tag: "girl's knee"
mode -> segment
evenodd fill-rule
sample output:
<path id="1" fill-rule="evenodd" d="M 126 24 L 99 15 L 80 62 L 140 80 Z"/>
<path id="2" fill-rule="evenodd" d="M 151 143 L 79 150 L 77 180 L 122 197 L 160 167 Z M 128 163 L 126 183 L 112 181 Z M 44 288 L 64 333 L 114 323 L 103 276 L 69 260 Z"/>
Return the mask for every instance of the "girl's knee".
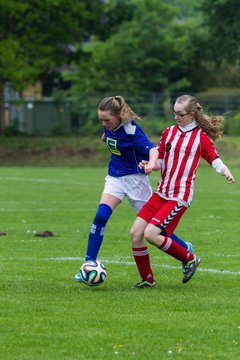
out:
<path id="1" fill-rule="evenodd" d="M 147 227 L 144 232 L 144 235 L 145 239 L 149 242 L 151 242 L 151 240 L 153 237 L 153 233 L 151 229 L 148 228 L 150 227 Z"/>
<path id="2" fill-rule="evenodd" d="M 110 217 L 112 213 L 112 211 L 111 207 L 106 204 L 100 204 L 97 211 L 94 219 L 94 223 L 96 224 L 100 224 L 105 225 Z"/>
<path id="3" fill-rule="evenodd" d="M 135 247 L 140 247 L 144 246 L 144 243 L 143 232 L 139 231 L 139 229 L 138 228 L 133 226 L 130 230 L 130 235 L 132 242 L 132 246 Z"/>
<path id="4" fill-rule="evenodd" d="M 131 239 L 139 238 L 139 236 L 143 235 L 136 226 L 133 225 L 130 230 L 130 235 Z"/>
<path id="5" fill-rule="evenodd" d="M 148 243 L 155 245 L 156 245 L 156 239 L 158 239 L 160 234 L 161 234 L 161 230 L 158 228 L 154 226 L 150 225 L 151 226 L 147 226 L 144 232 L 144 237 Z"/>

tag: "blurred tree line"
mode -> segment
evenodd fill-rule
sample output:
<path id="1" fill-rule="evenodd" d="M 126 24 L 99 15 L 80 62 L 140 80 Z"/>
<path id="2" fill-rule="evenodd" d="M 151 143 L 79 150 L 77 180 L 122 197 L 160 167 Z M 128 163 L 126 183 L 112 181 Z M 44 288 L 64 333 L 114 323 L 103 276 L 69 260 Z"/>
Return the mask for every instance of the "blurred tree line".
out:
<path id="1" fill-rule="evenodd" d="M 88 120 L 86 126 L 91 127 L 93 119 L 88 110 L 93 100 L 96 108 L 99 93 L 107 95 L 126 94 L 136 96 L 140 93 L 160 93 L 167 98 L 174 92 L 196 93 L 213 87 L 238 88 L 240 80 L 240 0 L 165 0 L 5 0 L 1 0 L 0 5 L 0 122 L 0 132 L 3 124 L 2 117 L 4 104 L 3 93 L 4 86 L 7 82 L 13 88 L 21 92 L 29 85 L 39 80 L 44 84 L 52 84 L 52 94 L 58 99 L 68 97 L 75 106 L 76 113 L 80 108 Z"/>

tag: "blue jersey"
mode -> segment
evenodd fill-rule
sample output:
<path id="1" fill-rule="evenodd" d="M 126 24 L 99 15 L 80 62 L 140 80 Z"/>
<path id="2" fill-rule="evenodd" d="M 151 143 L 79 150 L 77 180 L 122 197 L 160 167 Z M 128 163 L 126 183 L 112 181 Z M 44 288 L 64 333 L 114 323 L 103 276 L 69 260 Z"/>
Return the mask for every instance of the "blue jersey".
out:
<path id="1" fill-rule="evenodd" d="M 104 127 L 105 140 L 111 155 L 108 168 L 108 173 L 110 176 L 117 177 L 144 172 L 143 170 L 139 169 L 138 165 L 141 160 L 149 160 L 149 150 L 154 147 L 139 126 L 135 121 L 132 120 L 124 124 L 122 123 L 117 129 L 109 131 Z"/>

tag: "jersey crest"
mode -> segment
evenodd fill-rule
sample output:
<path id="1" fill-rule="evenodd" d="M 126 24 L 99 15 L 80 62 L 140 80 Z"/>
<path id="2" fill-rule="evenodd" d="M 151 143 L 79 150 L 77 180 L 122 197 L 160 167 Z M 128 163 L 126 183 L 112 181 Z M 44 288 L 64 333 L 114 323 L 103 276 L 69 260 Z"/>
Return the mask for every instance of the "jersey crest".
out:
<path id="1" fill-rule="evenodd" d="M 108 147 L 108 148 L 112 154 L 119 155 L 120 157 L 121 153 L 118 149 L 117 146 L 117 141 L 118 140 L 114 139 L 107 137 L 106 142 L 106 143 Z"/>

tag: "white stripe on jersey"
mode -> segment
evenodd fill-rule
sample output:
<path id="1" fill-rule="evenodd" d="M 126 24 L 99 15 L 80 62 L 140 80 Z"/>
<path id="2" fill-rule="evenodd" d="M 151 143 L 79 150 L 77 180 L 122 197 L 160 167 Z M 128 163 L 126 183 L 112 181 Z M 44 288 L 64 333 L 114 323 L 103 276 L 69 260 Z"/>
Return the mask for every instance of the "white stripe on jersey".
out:
<path id="1" fill-rule="evenodd" d="M 161 172 L 163 175 L 157 188 L 157 192 L 159 191 L 160 197 L 162 195 L 168 199 L 172 199 L 183 200 L 190 204 L 193 198 L 194 182 L 197 167 L 201 157 L 201 129 L 194 129 L 191 131 L 185 133 L 176 128 L 176 126 L 171 126 L 166 136 L 165 141 L 162 145 L 166 146 L 166 144 L 171 143 L 171 146 L 169 152 L 164 151 L 164 155 Z M 207 145 L 211 151 L 215 151 L 214 147 L 211 145 Z M 176 131 L 175 136 L 172 135 Z"/>
<path id="2" fill-rule="evenodd" d="M 166 184 L 167 185 L 170 174 L 170 172 L 169 170 L 166 174 L 166 176 L 164 180 L 164 183 L 162 189 L 162 191 L 165 195 L 166 188 Z M 172 135 L 172 133 L 174 128 L 173 125 L 170 129 L 170 130 L 166 139 L 166 141 L 165 143 L 166 145 L 169 141 Z M 165 163 L 164 159 L 163 158 L 162 167 L 162 173 L 164 172 L 166 164 L 167 165 L 169 165 Z M 173 144 L 175 144 L 174 141 Z M 169 166 L 168 167 L 169 169 Z"/>
<path id="3" fill-rule="evenodd" d="M 184 196 L 182 189 L 185 190 L 185 185 L 187 177 L 188 178 L 192 163 L 195 157 L 196 156 L 192 156 L 191 162 L 189 158 L 188 159 L 187 163 L 184 170 L 183 175 L 181 179 L 180 186 L 181 192 L 180 190 L 181 198 Z M 201 134 L 200 128 L 196 136 L 196 137 L 192 146 L 192 151 L 193 155 L 195 155 L 200 143 L 200 132 Z M 196 175 L 195 173 L 192 177 L 190 188 L 190 191 L 188 199 L 186 200 L 189 204 L 192 201 L 194 189 L 194 180 Z M 200 160 L 200 156 L 199 158 L 196 167 L 196 169 L 198 165 Z"/>
<path id="4" fill-rule="evenodd" d="M 174 194 L 174 185 L 176 181 L 177 177 L 179 173 L 179 169 L 182 163 L 183 158 L 185 155 L 185 151 L 186 147 L 188 144 L 192 133 L 186 133 L 183 141 L 181 147 L 182 151 L 180 151 L 180 153 L 177 166 L 172 177 L 170 183 L 168 196 L 172 197 Z M 189 157 L 188 157 L 184 172 L 189 173 L 190 167 L 191 167 L 191 163 L 193 159 L 189 159 Z M 183 174 L 180 184 L 184 182 L 185 182 L 186 179 Z M 176 141 L 174 141 L 173 146 L 176 144 L 179 139 L 179 136 L 176 136 Z M 169 166 L 172 166 L 173 164 L 173 158 L 172 156 Z M 182 198 L 182 192 L 181 190 L 180 193 L 180 198 Z M 177 135 L 179 135 L 178 132 Z"/>

